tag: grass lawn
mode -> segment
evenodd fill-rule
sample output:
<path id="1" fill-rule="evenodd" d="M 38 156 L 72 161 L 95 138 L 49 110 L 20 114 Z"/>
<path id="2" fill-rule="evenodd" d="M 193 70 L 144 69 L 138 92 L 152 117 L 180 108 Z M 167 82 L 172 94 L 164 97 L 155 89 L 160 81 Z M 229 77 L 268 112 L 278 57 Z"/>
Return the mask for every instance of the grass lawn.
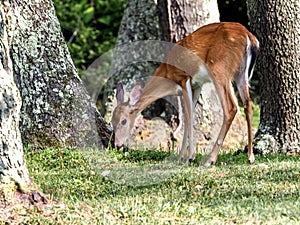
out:
<path id="1" fill-rule="evenodd" d="M 220 155 L 216 166 L 204 169 L 201 165 L 207 155 L 197 155 L 196 162 L 191 165 L 180 164 L 171 154 L 154 150 L 148 151 L 130 151 L 126 152 L 114 150 L 100 151 L 83 151 L 53 150 L 49 149 L 41 152 L 26 152 L 27 163 L 30 173 L 43 192 L 49 195 L 54 204 L 52 208 L 43 211 L 37 210 L 27 211 L 23 224 L 154 224 L 300 224 L 300 161 L 298 156 L 274 155 L 257 157 L 254 165 L 248 165 L 246 153 L 224 153 Z"/>

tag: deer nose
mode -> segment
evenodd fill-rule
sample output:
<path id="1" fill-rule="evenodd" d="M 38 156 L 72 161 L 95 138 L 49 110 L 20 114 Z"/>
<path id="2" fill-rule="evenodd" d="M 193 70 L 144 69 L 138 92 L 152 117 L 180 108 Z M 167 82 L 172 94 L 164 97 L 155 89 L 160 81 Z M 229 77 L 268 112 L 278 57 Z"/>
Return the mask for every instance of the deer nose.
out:
<path id="1" fill-rule="evenodd" d="M 124 143 L 121 139 L 117 138 L 117 137 L 114 133 L 114 144 L 115 148 L 120 149 L 122 149 L 124 147 Z"/>

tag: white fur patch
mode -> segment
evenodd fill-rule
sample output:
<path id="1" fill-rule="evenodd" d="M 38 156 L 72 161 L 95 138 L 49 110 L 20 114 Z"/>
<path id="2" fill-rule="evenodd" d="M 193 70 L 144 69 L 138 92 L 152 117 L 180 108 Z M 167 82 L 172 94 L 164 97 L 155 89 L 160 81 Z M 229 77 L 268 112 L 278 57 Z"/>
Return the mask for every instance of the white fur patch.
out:
<path id="1" fill-rule="evenodd" d="M 249 37 L 247 37 L 247 41 L 246 56 L 246 60 L 245 75 L 245 80 L 248 82 L 248 86 L 250 86 L 250 80 L 252 76 L 253 72 L 253 68 L 252 71 L 250 71 L 251 73 L 249 78 L 249 69 L 252 57 L 251 49 L 251 45 Z"/>
<path id="2" fill-rule="evenodd" d="M 193 110 L 192 101 L 193 103 L 192 99 L 193 97 L 192 88 L 190 83 L 190 79 L 188 79 L 186 83 L 186 87 L 188 94 L 190 102 L 191 111 Z"/>
<path id="3" fill-rule="evenodd" d="M 238 104 L 238 100 L 236 96 L 235 91 L 231 82 L 230 81 L 229 88 L 230 86 L 230 91 L 233 98 L 234 102 L 238 109 L 239 110 Z"/>
<path id="4" fill-rule="evenodd" d="M 193 96 L 192 89 L 190 79 L 188 79 L 186 83 L 186 87 L 188 94 L 190 105 L 190 116 L 192 116 L 188 119 L 190 119 L 190 127 L 188 127 L 189 131 L 189 159 L 192 159 L 194 155 L 194 141 L 193 132 L 194 114 L 193 102 L 192 98 Z"/>

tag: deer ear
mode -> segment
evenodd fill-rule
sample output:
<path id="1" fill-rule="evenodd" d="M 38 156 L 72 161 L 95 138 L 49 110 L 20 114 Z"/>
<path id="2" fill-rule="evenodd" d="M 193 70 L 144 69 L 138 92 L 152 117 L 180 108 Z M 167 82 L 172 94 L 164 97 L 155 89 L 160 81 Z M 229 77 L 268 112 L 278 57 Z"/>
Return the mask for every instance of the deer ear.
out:
<path id="1" fill-rule="evenodd" d="M 117 88 L 116 94 L 117 104 L 118 105 L 122 104 L 124 101 L 124 92 L 123 85 L 120 83 L 118 83 Z"/>
<path id="2" fill-rule="evenodd" d="M 132 90 L 130 94 L 129 101 L 129 103 L 133 110 L 134 108 L 135 110 L 135 108 L 137 104 L 140 100 L 142 95 L 142 89 L 140 85 L 138 84 L 136 84 Z"/>

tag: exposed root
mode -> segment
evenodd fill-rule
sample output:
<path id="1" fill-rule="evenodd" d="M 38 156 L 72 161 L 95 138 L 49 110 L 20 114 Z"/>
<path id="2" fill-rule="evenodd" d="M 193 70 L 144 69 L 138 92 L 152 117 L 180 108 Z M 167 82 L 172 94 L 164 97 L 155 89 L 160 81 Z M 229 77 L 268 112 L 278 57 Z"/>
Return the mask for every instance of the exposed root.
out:
<path id="1" fill-rule="evenodd" d="M 44 213 L 48 209 L 51 204 L 49 206 L 49 201 L 47 197 L 42 193 L 35 190 L 25 193 L 19 191 L 15 191 L 10 194 L 9 198 L 6 196 L 0 196 L 0 222 L 4 222 L 7 224 L 18 224 L 22 221 L 26 220 L 26 216 L 27 212 L 35 209 L 39 212 Z"/>

